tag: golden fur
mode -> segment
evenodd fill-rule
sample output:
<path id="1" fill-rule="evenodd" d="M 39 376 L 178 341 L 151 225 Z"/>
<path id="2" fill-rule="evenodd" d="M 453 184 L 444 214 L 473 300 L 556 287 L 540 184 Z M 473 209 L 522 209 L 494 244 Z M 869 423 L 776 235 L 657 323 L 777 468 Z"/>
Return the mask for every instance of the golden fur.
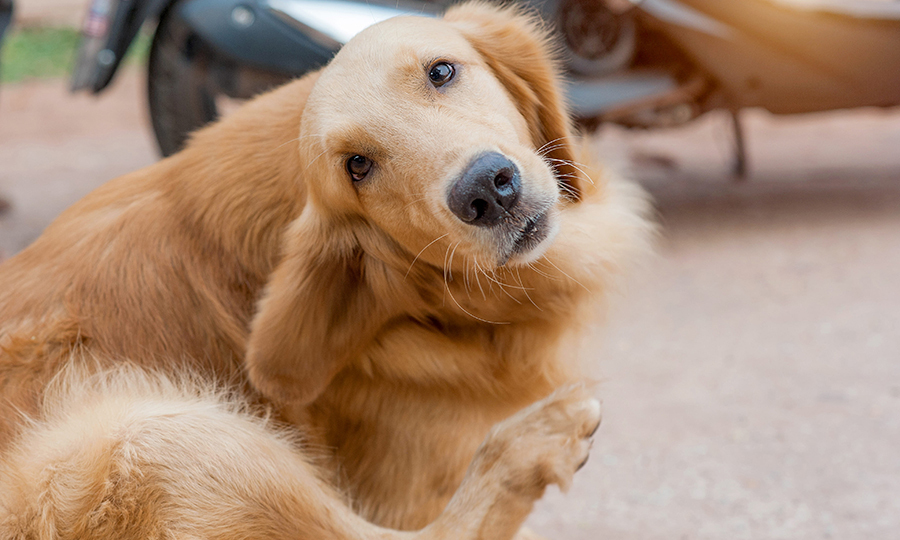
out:
<path id="1" fill-rule="evenodd" d="M 639 191 L 579 162 L 543 31 L 532 19 L 512 11 L 471 2 L 453 9 L 441 20 L 400 18 L 381 23 L 354 38 L 325 69 L 257 98 L 228 118 L 197 133 L 185 150 L 148 168 L 113 180 L 64 212 L 35 243 L 0 268 L 0 538 L 394 538 L 406 535 L 380 528 L 419 530 L 422 538 L 510 538 L 548 483 L 566 483 L 585 454 L 600 409 L 577 388 L 552 392 L 578 378 L 564 351 L 597 299 L 632 255 L 642 250 L 648 228 Z M 522 212 L 545 203 L 552 232 L 538 247 L 520 255 L 509 248 L 520 227 L 474 227 L 459 220 L 446 208 L 447 188 L 474 155 L 498 151 L 516 163 L 522 174 Z M 459 66 L 455 82 L 442 90 L 428 85 L 427 67 L 440 58 Z M 343 164 L 355 153 L 371 157 L 376 165 L 363 182 L 352 182 Z M 301 428 L 299 441 L 275 425 Z"/>

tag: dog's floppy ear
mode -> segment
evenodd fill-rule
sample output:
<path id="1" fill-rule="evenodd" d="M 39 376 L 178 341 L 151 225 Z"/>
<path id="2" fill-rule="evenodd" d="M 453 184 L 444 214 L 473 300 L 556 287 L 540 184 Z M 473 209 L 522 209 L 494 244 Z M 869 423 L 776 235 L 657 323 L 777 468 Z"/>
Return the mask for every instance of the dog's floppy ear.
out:
<path id="1" fill-rule="evenodd" d="M 308 404 L 320 394 L 333 378 L 374 334 L 385 319 L 380 305 L 366 279 L 366 259 L 353 233 L 352 224 L 325 219 L 313 204 L 308 203 L 301 215 L 290 226 L 285 236 L 285 254 L 271 277 L 252 324 L 246 359 L 250 382 L 267 397 L 279 403 Z"/>
<path id="2" fill-rule="evenodd" d="M 549 34 L 536 16 L 529 16 L 511 7 L 499 7 L 483 2 L 469 2 L 450 9 L 443 18 L 458 28 L 477 51 L 507 90 L 528 124 L 535 147 L 541 149 L 549 159 L 568 195 L 576 199 L 581 195 L 582 187 L 578 171 L 573 165 L 574 155 L 572 149 L 572 126 L 559 88 L 560 75 L 552 52 L 553 48 Z"/>

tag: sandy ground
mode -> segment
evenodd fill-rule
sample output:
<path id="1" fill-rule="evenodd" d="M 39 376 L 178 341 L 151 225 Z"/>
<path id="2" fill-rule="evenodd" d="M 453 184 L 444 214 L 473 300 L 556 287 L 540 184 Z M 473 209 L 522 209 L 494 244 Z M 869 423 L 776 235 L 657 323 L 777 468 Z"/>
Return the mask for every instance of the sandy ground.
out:
<path id="1" fill-rule="evenodd" d="M 84 95 L 72 96 L 68 91 L 64 81 L 27 83 L 0 87 L 0 196 L 11 203 L 11 208 L 0 215 L 0 255 L 13 253 L 30 243 L 53 217 L 92 189 L 112 178 L 156 161 L 157 153 L 149 129 L 145 127 L 145 103 L 143 82 L 138 76 L 129 76 L 115 84 L 111 92 L 99 98 Z"/>
<path id="2" fill-rule="evenodd" d="M 727 177 L 729 139 L 724 118 L 714 116 L 672 132 L 632 133 L 607 129 L 595 140 L 598 153 L 629 170 L 654 192 L 663 229 L 657 254 L 632 278 L 627 294 L 612 305 L 607 326 L 593 328 L 583 356 L 591 372 L 602 379 L 605 418 L 590 461 L 567 496 L 551 492 L 532 516 L 531 525 L 551 539 L 888 539 L 900 537 L 900 197 L 900 112 L 863 111 L 778 120 L 756 111 L 746 114 L 752 167 L 750 180 L 740 186 Z M 155 161 L 157 155 L 145 121 L 142 81 L 132 72 L 99 99 L 67 96 L 62 83 L 34 83 L 0 88 L 0 192 L 12 206 L 0 215 L 0 248 L 10 254 L 27 244 L 63 208 L 105 180 Z"/>
<path id="3" fill-rule="evenodd" d="M 90 0 L 15 0 L 14 25 L 31 26 L 60 26 L 79 27 L 90 4 Z"/>

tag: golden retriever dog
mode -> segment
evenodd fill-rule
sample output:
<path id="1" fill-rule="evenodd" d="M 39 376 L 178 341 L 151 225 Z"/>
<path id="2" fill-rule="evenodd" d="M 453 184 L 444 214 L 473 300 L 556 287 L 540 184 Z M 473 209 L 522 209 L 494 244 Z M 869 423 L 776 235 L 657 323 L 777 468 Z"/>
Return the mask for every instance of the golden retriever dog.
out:
<path id="1" fill-rule="evenodd" d="M 253 100 L 229 117 L 197 133 L 185 150 L 150 167 L 113 180 L 68 209 L 31 245 L 0 268 L 0 537 L 19 539 L 298 539 L 503 539 L 513 537 L 548 484 L 566 485 L 586 458 L 600 405 L 586 394 L 569 349 L 594 304 L 646 240 L 645 203 L 637 190 L 584 163 L 567 118 L 545 32 L 533 19 L 514 10 L 472 3 L 453 8 L 442 19 L 399 17 L 367 29 L 345 46 L 327 67 Z"/>

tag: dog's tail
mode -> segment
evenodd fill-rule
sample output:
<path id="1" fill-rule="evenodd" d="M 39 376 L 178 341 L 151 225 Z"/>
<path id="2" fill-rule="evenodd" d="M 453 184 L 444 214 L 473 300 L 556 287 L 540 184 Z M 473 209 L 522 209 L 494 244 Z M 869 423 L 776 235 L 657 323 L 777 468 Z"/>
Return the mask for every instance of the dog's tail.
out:
<path id="1" fill-rule="evenodd" d="M 39 418 L 29 420 L 14 446 L 7 451 L 0 465 L 0 539 L 167 538 L 174 533 L 178 538 L 326 537 L 329 533 L 315 534 L 329 513 L 328 502 L 340 500 L 316 474 L 316 469 L 297 451 L 298 437 L 276 427 L 229 390 L 187 373 L 174 377 L 126 365 L 99 371 L 74 361 L 47 388 Z"/>

